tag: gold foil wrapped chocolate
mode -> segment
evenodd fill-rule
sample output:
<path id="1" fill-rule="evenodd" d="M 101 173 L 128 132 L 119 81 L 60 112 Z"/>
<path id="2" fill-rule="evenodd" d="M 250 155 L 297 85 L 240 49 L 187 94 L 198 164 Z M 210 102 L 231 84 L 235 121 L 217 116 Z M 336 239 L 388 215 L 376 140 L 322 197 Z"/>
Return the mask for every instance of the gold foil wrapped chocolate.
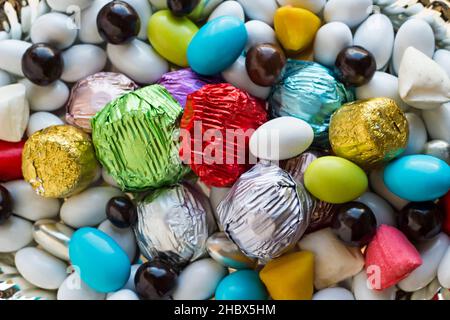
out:
<path id="1" fill-rule="evenodd" d="M 65 198 L 80 192 L 91 184 L 96 177 L 99 168 L 96 159 L 92 142 L 88 134 L 72 126 L 64 125 L 59 125 L 46 128 L 33 134 L 27 141 L 24 147 L 22 158 L 22 169 L 25 180 L 30 183 L 35 191 L 42 196 L 52 198 Z"/>
<path id="2" fill-rule="evenodd" d="M 347 159 L 366 169 L 369 169 L 391 160 L 402 153 L 406 147 L 408 139 L 408 125 L 407 120 L 403 112 L 392 99 L 386 98 L 372 98 L 374 99 L 362 100 L 346 104 L 334 113 L 331 119 L 329 134 L 329 139 L 333 150 L 336 155 Z"/>

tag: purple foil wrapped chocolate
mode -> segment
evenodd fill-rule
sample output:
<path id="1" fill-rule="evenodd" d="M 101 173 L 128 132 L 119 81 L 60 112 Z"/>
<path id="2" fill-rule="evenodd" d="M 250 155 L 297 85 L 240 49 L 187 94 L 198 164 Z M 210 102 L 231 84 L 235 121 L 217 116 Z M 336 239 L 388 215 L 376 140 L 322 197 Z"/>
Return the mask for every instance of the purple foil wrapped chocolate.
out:
<path id="1" fill-rule="evenodd" d="M 66 121 L 70 124 L 80 128 L 87 132 L 91 132 L 91 120 L 96 113 L 103 109 L 105 105 L 124 94 L 137 89 L 138 85 L 123 74 L 108 72 L 101 72 L 89 76 L 79 81 L 73 86 L 69 100 L 66 107 Z"/>
<path id="2" fill-rule="evenodd" d="M 187 96 L 192 93 L 202 88 L 204 85 L 209 84 L 221 83 L 223 81 L 218 77 L 209 77 L 200 75 L 196 73 L 189 68 L 174 71 L 164 74 L 158 82 L 158 83 L 166 88 L 169 92 L 180 104 L 184 109 L 186 102 Z"/>

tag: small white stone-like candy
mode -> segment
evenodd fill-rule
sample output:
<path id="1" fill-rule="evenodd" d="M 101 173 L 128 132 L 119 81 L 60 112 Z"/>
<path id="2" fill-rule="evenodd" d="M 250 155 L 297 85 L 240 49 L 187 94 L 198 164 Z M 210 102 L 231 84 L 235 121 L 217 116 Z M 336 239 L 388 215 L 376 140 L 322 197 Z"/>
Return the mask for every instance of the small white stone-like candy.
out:
<path id="1" fill-rule="evenodd" d="M 420 154 L 424 148 L 425 144 L 427 141 L 427 132 L 424 123 L 420 117 L 414 113 L 406 113 L 405 115 L 408 122 L 409 130 L 409 134 L 407 147 L 402 156 L 416 154 Z"/>
<path id="2" fill-rule="evenodd" d="M 208 21 L 212 20 L 218 17 L 225 16 L 233 16 L 239 19 L 243 22 L 245 22 L 245 16 L 244 11 L 242 7 L 238 2 L 234 1 L 226 1 L 222 3 L 211 13 L 211 14 L 208 19 Z"/>
<path id="3" fill-rule="evenodd" d="M 2 87 L 11 84 L 13 81 L 12 77 L 9 74 L 9 73 L 3 70 L 0 70 L 0 87 Z"/>
<path id="4" fill-rule="evenodd" d="M 392 54 L 394 41 L 394 31 L 393 26 L 389 18 L 382 14 L 374 14 L 361 24 L 355 32 L 353 44 L 356 46 L 361 46 L 373 54 L 375 58 L 378 70 L 386 66 Z"/>
<path id="5" fill-rule="evenodd" d="M 33 43 L 48 43 L 59 49 L 64 49 L 70 47 L 74 42 L 77 36 L 77 29 L 73 26 L 73 22 L 71 18 L 65 14 L 56 12 L 52 12 L 41 16 L 33 23 L 30 33 L 31 39 Z"/>
<path id="6" fill-rule="evenodd" d="M 62 120 L 53 114 L 48 112 L 38 112 L 31 115 L 28 123 L 27 132 L 27 136 L 29 137 L 36 132 L 45 128 L 56 125 L 63 125 L 64 123 Z"/>
<path id="7" fill-rule="evenodd" d="M 99 11 L 108 3 L 112 0 L 94 0 L 91 6 L 81 12 L 80 19 L 80 27 L 78 35 L 79 39 L 84 43 L 99 44 L 105 41 L 100 36 L 98 31 L 96 22 Z"/>
<path id="8" fill-rule="evenodd" d="M 268 43 L 277 45 L 278 43 L 274 29 L 269 25 L 262 21 L 256 20 L 251 20 L 245 23 L 245 27 L 248 35 L 248 37 L 245 49 L 247 51 L 252 47 L 258 44 Z"/>
<path id="9" fill-rule="evenodd" d="M 59 200 L 57 199 L 41 197 L 35 192 L 29 183 L 23 180 L 17 180 L 8 182 L 2 184 L 9 192 L 12 198 L 13 204 L 13 212 L 17 215 L 29 220 L 34 221 L 50 218 L 54 218 L 58 215 L 61 205 Z"/>
<path id="10" fill-rule="evenodd" d="M 353 41 L 352 33 L 349 27 L 345 24 L 341 22 L 331 22 L 322 26 L 318 31 L 315 38 L 314 47 L 314 60 L 319 63 L 329 67 L 334 66 L 337 56 L 341 50 L 352 45 Z"/>
<path id="11" fill-rule="evenodd" d="M 403 23 L 397 32 L 395 39 L 392 59 L 393 73 L 398 74 L 401 62 L 406 49 L 411 46 L 422 52 L 429 57 L 433 57 L 435 46 L 435 39 L 433 31 L 429 24 L 422 19 L 412 18 Z"/>
<path id="12" fill-rule="evenodd" d="M 131 265 L 131 269 L 129 278 L 127 282 L 122 289 L 126 289 L 130 290 L 134 292 L 136 291 L 135 284 L 134 279 L 135 281 L 135 275 L 137 271 L 140 266 L 140 264 L 133 264 L 135 265 Z"/>
<path id="13" fill-rule="evenodd" d="M 293 117 L 286 116 L 273 119 L 260 126 L 251 137 L 249 145 L 250 151 L 254 156 L 260 159 L 270 160 L 274 161 L 290 159 L 302 153 L 312 144 L 314 137 L 314 133 L 312 127 L 306 122 L 300 119 Z"/>
<path id="14" fill-rule="evenodd" d="M 446 252 L 439 265 L 437 274 L 439 282 L 442 286 L 446 288 L 450 288 L 450 246 L 449 246 L 446 251 Z"/>
<path id="15" fill-rule="evenodd" d="M 82 281 L 78 273 L 74 272 L 66 278 L 59 288 L 57 292 L 57 300 L 105 300 L 106 294 L 98 292 L 92 289 L 86 284 Z"/>
<path id="16" fill-rule="evenodd" d="M 212 209 L 213 209 L 215 215 L 217 215 L 217 208 L 219 204 L 226 196 L 231 188 L 227 188 L 211 187 L 210 189 L 210 193 L 209 197 Z"/>
<path id="17" fill-rule="evenodd" d="M 409 109 L 409 107 L 401 98 L 399 94 L 398 85 L 398 78 L 395 76 L 388 73 L 377 71 L 374 75 L 372 79 L 366 84 L 362 86 L 356 88 L 355 92 L 358 100 L 381 97 L 385 97 L 393 99 L 402 110 L 405 111 Z"/>
<path id="18" fill-rule="evenodd" d="M 436 238 L 420 244 L 417 247 L 423 261 L 422 265 L 410 273 L 406 278 L 399 282 L 397 286 L 404 291 L 411 292 L 419 290 L 427 285 L 436 277 L 439 265 L 450 244 L 450 239 L 446 234 L 440 233 Z"/>
<path id="19" fill-rule="evenodd" d="M 108 295 L 107 300 L 139 300 L 139 297 L 132 291 L 128 289 L 123 289 Z"/>
<path id="20" fill-rule="evenodd" d="M 377 226 L 384 225 L 396 226 L 397 225 L 394 211 L 387 201 L 382 198 L 374 193 L 370 192 L 366 192 L 354 201 L 362 203 L 369 207 L 375 215 L 377 223 Z"/>
<path id="21" fill-rule="evenodd" d="M 74 230 L 63 224 L 54 220 L 50 219 L 43 219 L 36 222 L 33 227 L 33 237 L 36 243 L 38 243 L 44 250 L 58 258 L 63 259 L 61 260 L 69 261 L 69 252 L 68 248 L 70 240 L 73 234 Z"/>
<path id="22" fill-rule="evenodd" d="M 371 284 L 368 281 L 366 270 L 363 270 L 359 273 L 353 277 L 352 285 L 352 289 L 354 296 L 356 300 L 395 300 L 396 292 L 396 287 L 392 286 L 384 290 L 375 290 L 371 288 Z"/>
<path id="23" fill-rule="evenodd" d="M 351 28 L 358 26 L 362 22 L 367 18 L 372 11 L 372 0 L 329 0 L 325 6 L 324 11 L 324 17 L 326 22 L 337 21 L 343 22 Z"/>
<path id="24" fill-rule="evenodd" d="M 271 87 L 266 87 L 260 86 L 254 83 L 250 78 L 246 69 L 246 60 L 244 56 L 240 56 L 229 68 L 222 72 L 222 76 L 225 80 L 227 82 L 247 92 L 256 97 L 264 100 L 268 97 L 270 93 Z"/>
<path id="25" fill-rule="evenodd" d="M 318 291 L 313 295 L 312 300 L 355 300 L 353 294 L 348 290 L 344 288 L 336 287 L 332 288 L 328 288 L 324 289 Z"/>
<path id="26" fill-rule="evenodd" d="M 11 142 L 17 142 L 21 140 L 26 129 L 29 118 L 29 105 L 26 96 L 26 89 L 24 85 L 19 83 L 1 87 L 0 88 L 0 140 Z"/>
<path id="27" fill-rule="evenodd" d="M 107 44 L 107 54 L 113 65 L 121 72 L 125 74 L 136 82 L 144 84 L 151 84 L 160 79 L 162 75 L 169 71 L 169 67 L 168 62 L 161 57 L 151 46 L 144 42 L 137 39 L 135 39 L 128 44 L 120 45 Z M 131 60 L 134 63 L 130 63 Z"/>
<path id="28" fill-rule="evenodd" d="M 40 288 L 52 290 L 58 289 L 65 279 L 67 275 L 67 264 L 40 249 L 32 247 L 27 247 L 18 251 L 15 256 L 15 265 L 19 272 L 27 281 Z"/>
<path id="29" fill-rule="evenodd" d="M 433 60 L 439 64 L 446 72 L 449 77 L 450 77 L 450 50 L 440 49 L 434 53 Z"/>
<path id="30" fill-rule="evenodd" d="M 237 0 L 242 6 L 245 12 L 246 16 L 251 19 L 258 20 L 262 21 L 270 25 L 273 25 L 273 20 L 275 12 L 278 8 L 278 6 L 275 0 Z"/>
<path id="31" fill-rule="evenodd" d="M 152 9 L 148 0 L 128 0 L 124 1 L 126 2 L 132 6 L 136 11 L 140 19 L 141 25 L 140 30 L 137 36 L 139 39 L 143 40 L 147 40 L 147 30 L 148 22 L 152 14 Z"/>
<path id="32" fill-rule="evenodd" d="M 31 43 L 25 41 L 10 39 L 5 40 L 0 40 L 0 69 L 8 72 L 18 76 L 24 76 L 22 69 L 22 57 L 27 49 L 31 46 Z"/>
<path id="33" fill-rule="evenodd" d="M 99 72 L 104 69 L 107 61 L 107 56 L 104 50 L 97 46 L 89 44 L 79 44 L 71 47 L 62 53 L 64 64 L 64 69 L 60 79 L 71 83 L 76 82 L 92 74 Z"/>
<path id="34" fill-rule="evenodd" d="M 399 71 L 399 93 L 404 102 L 416 108 L 427 110 L 436 108 L 445 103 L 450 102 L 450 79 L 442 67 L 430 58 L 415 48 L 409 47 L 405 52 L 402 59 Z"/>
<path id="35" fill-rule="evenodd" d="M 69 198 L 65 201 L 61 208 L 60 215 L 64 223 L 72 227 L 77 228 L 88 226 L 94 226 L 98 225 L 107 218 L 105 209 L 108 201 L 112 198 L 118 196 L 123 196 L 123 193 L 119 189 L 111 187 L 93 187 Z"/>
<path id="36" fill-rule="evenodd" d="M 33 239 L 32 234 L 32 229 L 33 225 L 28 221 L 18 217 L 12 216 L 2 224 L 0 224 L 0 253 L 14 252 L 24 247 L 30 243 Z"/>
<path id="37" fill-rule="evenodd" d="M 51 84 L 47 86 L 39 86 L 34 84 L 27 79 L 23 79 L 18 82 L 25 85 L 26 89 L 26 96 L 28 100 L 32 111 L 54 111 L 64 106 L 67 101 L 69 97 L 70 92 L 68 86 L 62 81 L 58 80 Z"/>
<path id="38" fill-rule="evenodd" d="M 422 117 L 425 122 L 428 133 L 432 139 L 443 140 L 450 144 L 450 103 L 447 103 L 435 109 L 422 111 Z"/>
<path id="39" fill-rule="evenodd" d="M 177 286 L 172 296 L 174 300 L 205 300 L 210 298 L 213 296 L 217 286 L 222 279 L 227 275 L 227 269 L 213 259 L 208 258 L 193 262 L 182 271 L 177 280 Z"/>
<path id="40" fill-rule="evenodd" d="M 281 6 L 285 6 L 289 5 L 295 7 L 306 9 L 312 12 L 317 14 L 321 12 L 324 7 L 326 3 L 326 0 L 277 0 L 278 4 Z"/>
<path id="41" fill-rule="evenodd" d="M 109 220 L 105 220 L 104 222 L 99 225 L 98 229 L 102 231 L 108 235 L 117 242 L 117 243 L 127 254 L 132 263 L 134 259 L 136 254 L 137 245 L 134 233 L 131 228 L 118 228 L 113 225 Z"/>
<path id="42" fill-rule="evenodd" d="M 71 9 L 76 10 L 82 10 L 88 7 L 92 4 L 93 0 L 46 0 L 47 3 L 50 8 L 56 11 L 65 12 Z"/>
<path id="43" fill-rule="evenodd" d="M 400 210 L 407 205 L 409 201 L 401 198 L 389 191 L 385 185 L 383 177 L 384 173 L 384 168 L 378 168 L 371 171 L 369 176 L 371 188 L 380 196 L 384 199 L 388 201 L 395 209 Z"/>

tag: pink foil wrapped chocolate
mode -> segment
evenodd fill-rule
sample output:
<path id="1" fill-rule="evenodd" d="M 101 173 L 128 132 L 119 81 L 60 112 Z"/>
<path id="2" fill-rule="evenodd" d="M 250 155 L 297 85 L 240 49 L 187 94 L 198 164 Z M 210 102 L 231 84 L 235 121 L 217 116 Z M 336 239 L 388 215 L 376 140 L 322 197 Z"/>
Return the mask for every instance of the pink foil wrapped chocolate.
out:
<path id="1" fill-rule="evenodd" d="M 103 109 L 105 105 L 126 93 L 137 89 L 138 85 L 123 74 L 108 72 L 101 72 L 89 76 L 79 81 L 73 86 L 69 100 L 66 106 L 66 121 L 72 125 L 80 128 L 87 132 L 91 132 L 91 120 L 96 113 Z"/>

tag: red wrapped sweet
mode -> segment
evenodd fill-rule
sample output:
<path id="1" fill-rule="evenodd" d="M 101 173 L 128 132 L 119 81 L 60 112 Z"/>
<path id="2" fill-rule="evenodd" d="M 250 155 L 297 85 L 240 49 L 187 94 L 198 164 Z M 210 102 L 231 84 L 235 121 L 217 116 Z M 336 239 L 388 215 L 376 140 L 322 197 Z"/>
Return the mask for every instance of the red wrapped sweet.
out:
<path id="1" fill-rule="evenodd" d="M 21 168 L 22 162 L 22 153 L 25 141 L 15 142 L 8 142 L 0 140 L 0 182 L 8 181 L 20 179 L 23 177 Z"/>
<path id="2" fill-rule="evenodd" d="M 265 102 L 251 96 L 246 92 L 226 83 L 207 85 L 188 96 L 184 113 L 181 122 L 181 132 L 182 144 L 180 155 L 184 163 L 188 164 L 206 185 L 218 187 L 229 187 L 238 179 L 240 175 L 248 170 L 256 161 L 251 157 L 248 146 L 250 137 L 255 130 L 268 120 Z"/>

